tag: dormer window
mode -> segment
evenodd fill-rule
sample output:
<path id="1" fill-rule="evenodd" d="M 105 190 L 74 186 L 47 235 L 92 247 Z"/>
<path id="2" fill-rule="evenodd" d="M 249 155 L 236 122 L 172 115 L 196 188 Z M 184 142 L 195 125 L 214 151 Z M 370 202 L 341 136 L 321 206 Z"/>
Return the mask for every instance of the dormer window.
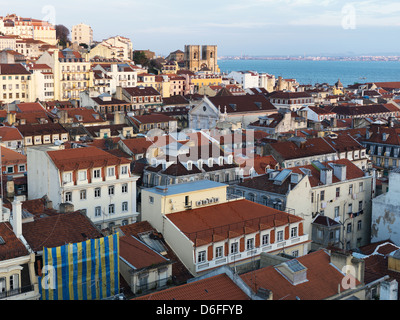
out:
<path id="1" fill-rule="evenodd" d="M 213 160 L 214 159 L 210 158 L 208 160 L 208 166 L 211 167 L 213 166 Z"/>
<path id="2" fill-rule="evenodd" d="M 221 167 L 223 164 L 223 157 L 219 157 L 218 162 L 218 163 Z"/>
<path id="3" fill-rule="evenodd" d="M 93 178 L 101 178 L 101 170 L 99 169 L 94 169 L 93 172 Z"/>
<path id="4" fill-rule="evenodd" d="M 72 173 L 70 172 L 68 173 L 64 173 L 63 177 L 63 181 L 64 183 L 68 183 L 72 182 Z"/>
<path id="5" fill-rule="evenodd" d="M 111 177 L 115 176 L 115 168 L 113 167 L 109 167 L 107 171 L 109 177 Z"/>
<path id="6" fill-rule="evenodd" d="M 121 175 L 127 174 L 128 172 L 128 167 L 126 166 L 121 166 Z"/>
<path id="7" fill-rule="evenodd" d="M 188 163 L 187 161 L 187 170 L 191 171 L 193 168 L 193 164 L 190 160 Z"/>

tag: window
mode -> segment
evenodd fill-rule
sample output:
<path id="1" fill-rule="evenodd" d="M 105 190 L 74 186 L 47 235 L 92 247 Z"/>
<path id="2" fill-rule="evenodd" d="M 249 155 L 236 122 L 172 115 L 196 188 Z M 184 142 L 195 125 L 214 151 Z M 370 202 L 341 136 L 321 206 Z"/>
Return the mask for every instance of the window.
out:
<path id="1" fill-rule="evenodd" d="M 339 198 L 340 196 L 340 187 L 337 187 L 336 190 L 336 198 Z"/>
<path id="2" fill-rule="evenodd" d="M 363 188 L 363 182 L 360 182 L 359 185 L 359 192 L 363 192 L 364 191 Z"/>
<path id="3" fill-rule="evenodd" d="M 127 212 L 128 210 L 128 202 L 123 202 L 122 205 L 122 212 Z"/>
<path id="4" fill-rule="evenodd" d="M 95 217 L 97 217 L 101 216 L 101 208 L 102 207 L 98 206 L 96 207 L 95 208 Z"/>
<path id="5" fill-rule="evenodd" d="M 363 210 L 363 201 L 359 201 L 358 212 L 359 210 L 359 212 Z"/>
<path id="6" fill-rule="evenodd" d="M 223 248 L 224 247 L 220 246 L 216 248 L 216 258 L 221 258 L 223 255 Z"/>
<path id="7" fill-rule="evenodd" d="M 82 200 L 86 200 L 86 190 L 81 190 L 80 193 L 80 199 Z"/>
<path id="8" fill-rule="evenodd" d="M 0 280 L 0 293 L 3 292 L 7 291 L 6 290 L 6 279 L 5 277 L 1 277 Z"/>
<path id="9" fill-rule="evenodd" d="M 347 233 L 351 233 L 352 231 L 352 225 L 353 224 L 349 223 L 347 225 Z"/>
<path id="10" fill-rule="evenodd" d="M 149 203 L 153 204 L 154 202 L 154 197 L 150 196 L 149 197 Z"/>
<path id="11" fill-rule="evenodd" d="M 254 238 L 247 239 L 247 243 L 246 241 L 247 246 L 247 250 L 250 250 L 254 248 Z"/>
<path id="12" fill-rule="evenodd" d="M 78 173 L 78 177 L 79 181 L 83 181 L 87 179 L 87 172 L 85 171 L 79 171 Z"/>
<path id="13" fill-rule="evenodd" d="M 126 166 L 122 166 L 121 169 L 121 174 L 123 175 L 128 173 L 128 167 Z"/>
<path id="14" fill-rule="evenodd" d="M 321 201 L 324 201 L 324 197 L 325 199 L 324 195 L 324 191 L 321 191 L 320 198 Z"/>
<path id="15" fill-rule="evenodd" d="M 201 251 L 199 252 L 198 253 L 198 261 L 199 263 L 207 261 L 206 260 L 206 251 Z"/>
<path id="16" fill-rule="evenodd" d="M 7 173 L 13 173 L 14 171 L 14 167 L 12 166 L 8 166 L 7 169 Z"/>
<path id="17" fill-rule="evenodd" d="M 64 173 L 64 180 L 63 178 L 64 183 L 68 183 L 72 182 L 72 173 Z"/>
<path id="18" fill-rule="evenodd" d="M 311 193 L 311 203 L 314 203 L 314 193 Z"/>
<path id="19" fill-rule="evenodd" d="M 93 177 L 96 178 L 101 178 L 101 170 L 99 169 L 94 169 L 93 172 Z"/>
<path id="20" fill-rule="evenodd" d="M 351 185 L 353 184 L 349 185 L 349 195 L 352 195 L 353 191 L 353 185 Z"/>
<path id="21" fill-rule="evenodd" d="M 262 245 L 268 245 L 269 243 L 269 234 L 265 234 L 267 235 L 263 235 L 262 240 Z"/>
<path id="22" fill-rule="evenodd" d="M 115 175 L 115 168 L 114 167 L 110 167 L 109 169 L 108 167 L 107 173 L 108 171 L 108 176 L 111 177 Z"/>
<path id="23" fill-rule="evenodd" d="M 9 280 L 10 282 L 10 290 L 14 290 L 19 288 L 19 276 L 18 274 L 14 274 L 12 275 L 11 275 Z"/>
<path id="24" fill-rule="evenodd" d="M 291 256 L 296 257 L 300 256 L 299 255 L 299 250 L 294 250 L 291 252 Z"/>
<path id="25" fill-rule="evenodd" d="M 339 217 L 339 206 L 336 206 L 334 209 L 334 216 L 335 218 Z"/>
<path id="26" fill-rule="evenodd" d="M 101 188 L 95 188 L 94 193 L 94 197 L 97 198 L 101 197 Z"/>
<path id="27" fill-rule="evenodd" d="M 292 237 L 297 237 L 297 227 L 293 227 L 292 229 L 291 227 L 291 237 L 294 238 Z"/>
<path id="28" fill-rule="evenodd" d="M 127 193 L 128 191 L 128 184 L 123 184 L 122 187 L 122 193 Z"/>
<path id="29" fill-rule="evenodd" d="M 234 254 L 238 253 L 238 244 L 239 243 L 235 242 L 231 244 L 231 254 Z"/>
<path id="30" fill-rule="evenodd" d="M 362 220 L 359 220 L 357 223 L 357 230 L 361 230 L 362 228 Z"/>
<path id="31" fill-rule="evenodd" d="M 66 192 L 65 195 L 65 202 L 71 202 L 72 200 L 72 192 Z"/>
<path id="32" fill-rule="evenodd" d="M 114 191 L 114 186 L 109 186 L 108 189 L 108 195 L 114 195 L 115 191 L 114 193 L 115 189 Z"/>
<path id="33" fill-rule="evenodd" d="M 319 239 L 323 239 L 323 230 L 322 229 L 318 229 L 317 232 L 317 238 Z"/>
<path id="34" fill-rule="evenodd" d="M 353 211 L 352 207 L 352 203 L 351 203 L 349 204 L 348 205 L 348 214 L 351 214 Z"/>
<path id="35" fill-rule="evenodd" d="M 108 207 L 108 213 L 110 214 L 114 214 L 115 212 L 115 205 L 114 204 L 110 204 Z"/>
<path id="36" fill-rule="evenodd" d="M 278 231 L 277 234 L 277 242 L 283 241 L 284 237 L 283 236 L 283 231 Z"/>

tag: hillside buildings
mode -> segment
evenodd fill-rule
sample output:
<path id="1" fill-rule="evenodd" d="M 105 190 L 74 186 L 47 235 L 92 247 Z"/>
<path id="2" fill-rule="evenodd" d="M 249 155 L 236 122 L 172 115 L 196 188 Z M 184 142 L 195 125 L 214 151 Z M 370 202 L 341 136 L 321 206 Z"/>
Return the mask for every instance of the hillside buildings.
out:
<path id="1" fill-rule="evenodd" d="M 92 45 L 93 41 L 93 31 L 91 27 L 90 26 L 83 23 L 79 23 L 81 24 L 75 25 L 73 26 L 71 32 L 71 41 L 80 44 L 85 44 L 90 47 Z"/>

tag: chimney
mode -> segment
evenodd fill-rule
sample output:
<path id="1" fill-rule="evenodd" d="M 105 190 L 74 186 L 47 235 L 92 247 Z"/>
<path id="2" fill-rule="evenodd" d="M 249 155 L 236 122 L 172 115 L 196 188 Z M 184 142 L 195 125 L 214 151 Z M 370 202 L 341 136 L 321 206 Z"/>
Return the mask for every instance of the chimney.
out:
<path id="1" fill-rule="evenodd" d="M 14 198 L 14 200 L 12 203 L 12 227 L 15 234 L 18 239 L 21 235 L 22 236 L 22 202 Z"/>
<path id="2" fill-rule="evenodd" d="M 336 177 L 341 181 L 345 181 L 347 176 L 347 169 L 346 165 L 338 164 L 334 164 L 333 166 L 334 172 L 333 172 Z"/>
<path id="3" fill-rule="evenodd" d="M 333 170 L 331 169 L 325 168 L 327 169 L 321 169 L 320 172 L 320 180 L 323 184 L 327 185 L 332 184 L 332 180 Z"/>
<path id="4" fill-rule="evenodd" d="M 269 290 L 261 287 L 259 288 L 258 288 L 256 296 L 264 300 L 272 300 L 272 291 Z"/>

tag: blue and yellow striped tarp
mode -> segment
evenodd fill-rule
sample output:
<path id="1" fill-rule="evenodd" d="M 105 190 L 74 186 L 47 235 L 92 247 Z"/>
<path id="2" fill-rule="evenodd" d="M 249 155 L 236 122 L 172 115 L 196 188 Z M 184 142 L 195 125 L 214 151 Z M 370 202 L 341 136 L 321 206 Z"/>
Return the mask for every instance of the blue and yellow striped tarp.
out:
<path id="1" fill-rule="evenodd" d="M 106 298 L 114 295 L 119 294 L 119 240 L 118 233 L 109 236 L 97 239 L 91 239 L 84 242 L 69 244 L 52 248 L 43 248 L 43 277 L 39 277 L 39 290 L 41 294 L 41 300 L 94 300 Z"/>

